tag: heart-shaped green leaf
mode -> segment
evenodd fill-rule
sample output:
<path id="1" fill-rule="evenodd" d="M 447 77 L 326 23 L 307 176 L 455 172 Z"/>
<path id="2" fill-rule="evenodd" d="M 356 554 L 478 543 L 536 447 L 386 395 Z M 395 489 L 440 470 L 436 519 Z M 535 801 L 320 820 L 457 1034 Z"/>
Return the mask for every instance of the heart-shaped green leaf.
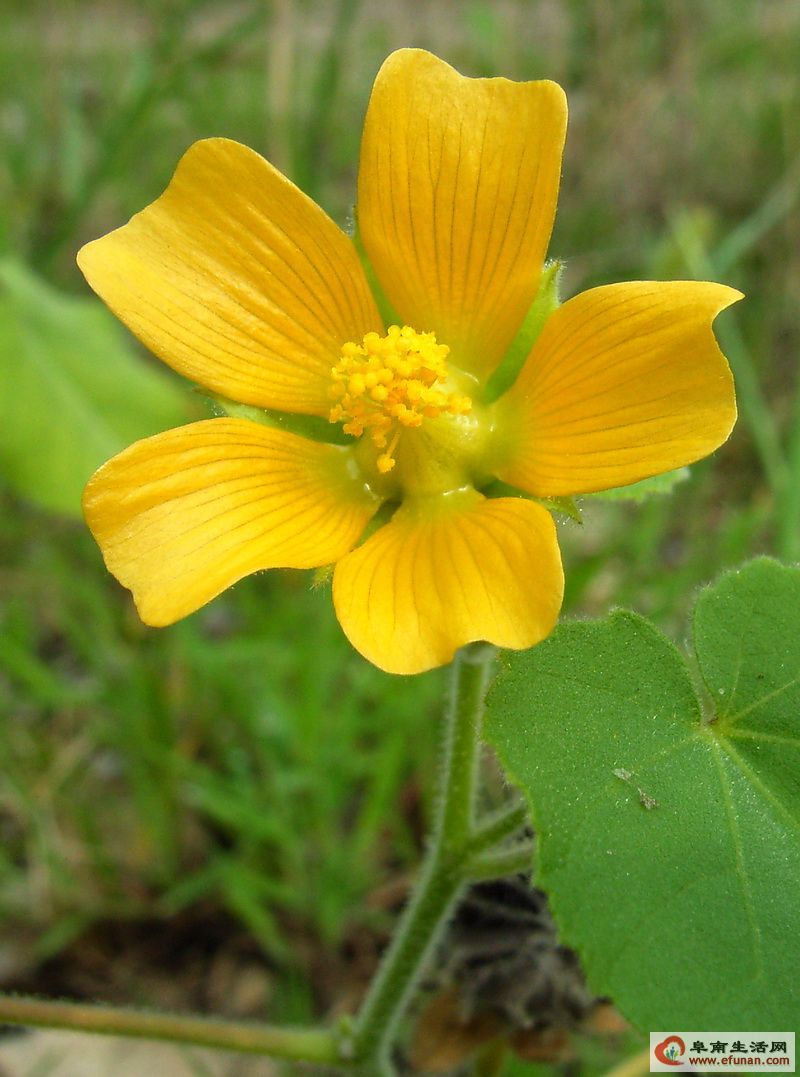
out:
<path id="1" fill-rule="evenodd" d="M 510 775 L 529 797 L 537 834 L 536 882 L 548 892 L 565 943 L 577 948 L 594 991 L 608 995 L 641 1030 L 679 1028 L 791 1030 L 798 1027 L 800 1011 L 800 571 L 763 558 L 725 577 L 700 594 L 694 618 L 694 648 L 705 687 L 696 687 L 685 659 L 666 638 L 641 617 L 623 611 L 599 622 L 566 624 L 532 651 L 510 655 L 490 696 L 488 733 Z"/>

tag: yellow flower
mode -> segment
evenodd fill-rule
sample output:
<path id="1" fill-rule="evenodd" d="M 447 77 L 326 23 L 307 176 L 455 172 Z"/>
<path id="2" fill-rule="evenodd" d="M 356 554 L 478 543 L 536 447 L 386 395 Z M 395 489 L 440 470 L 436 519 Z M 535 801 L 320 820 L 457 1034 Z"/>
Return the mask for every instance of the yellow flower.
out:
<path id="1" fill-rule="evenodd" d="M 486 382 L 504 358 L 538 292 L 555 209 L 566 123 L 565 95 L 555 83 L 465 78 L 426 51 L 400 50 L 386 59 L 372 91 L 361 146 L 357 207 L 358 233 L 379 286 L 381 307 L 396 313 L 385 323 L 353 242 L 308 198 L 255 152 L 223 138 L 198 142 L 187 151 L 165 193 L 123 227 L 83 248 L 78 260 L 91 286 L 160 359 L 218 396 L 269 412 L 264 423 L 240 416 L 201 421 L 139 442 L 102 467 L 86 486 L 84 512 L 111 571 L 132 591 L 144 622 L 165 626 L 197 609 L 246 574 L 272 567 L 307 568 L 335 563 L 333 597 L 339 622 L 356 649 L 391 673 L 414 673 L 448 662 L 461 644 L 483 639 L 511 649 L 532 646 L 552 631 L 560 608 L 564 581 L 554 526 L 549 511 L 525 495 L 548 498 L 618 487 L 695 461 L 724 442 L 736 418 L 732 378 L 711 330 L 712 318 L 740 294 L 712 282 L 631 283 L 595 288 L 566 302 L 548 317 L 513 387 L 492 403 Z M 313 417 L 337 441 L 299 436 L 297 417 Z M 491 496 L 493 479 L 517 489 L 521 496 Z"/>

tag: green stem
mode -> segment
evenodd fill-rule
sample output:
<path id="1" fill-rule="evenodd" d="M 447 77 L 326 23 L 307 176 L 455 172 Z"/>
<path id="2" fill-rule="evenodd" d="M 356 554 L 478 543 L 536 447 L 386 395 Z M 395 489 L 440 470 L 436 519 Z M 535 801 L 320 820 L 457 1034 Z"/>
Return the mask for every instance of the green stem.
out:
<path id="1" fill-rule="evenodd" d="M 334 1032 L 322 1029 L 276 1028 L 268 1026 L 177 1015 L 137 1012 L 120 1008 L 45 1000 L 27 997 L 0 997 L 0 1023 L 45 1027 L 168 1041 L 259 1054 L 305 1062 L 343 1065 L 337 1037 Z"/>
<path id="2" fill-rule="evenodd" d="M 503 849 L 486 851 L 470 859 L 464 868 L 471 881 L 486 881 L 531 871 L 534 849 L 533 841 L 524 841 Z"/>
<path id="3" fill-rule="evenodd" d="M 494 649 L 482 644 L 461 649 L 453 663 L 450 698 L 446 716 L 443 761 L 433 832 L 420 879 L 357 1017 L 354 1033 L 354 1061 L 367 1073 L 393 1075 L 390 1053 L 396 1032 L 413 990 L 447 920 L 447 916 L 466 878 L 464 863 L 473 825 L 478 753 L 484 701 Z"/>
<path id="4" fill-rule="evenodd" d="M 492 847 L 511 837 L 525 826 L 530 818 L 527 806 L 522 800 L 497 810 L 479 822 L 474 831 L 469 846 L 471 852 L 479 852 Z"/>
<path id="5" fill-rule="evenodd" d="M 443 769 L 439 797 L 439 808 L 434 826 L 434 846 L 441 844 L 445 853 L 461 855 L 471 839 L 473 829 L 479 753 L 485 697 L 491 664 L 496 653 L 494 648 L 483 643 L 460 649 L 453 664 L 449 700 L 446 716 Z"/>

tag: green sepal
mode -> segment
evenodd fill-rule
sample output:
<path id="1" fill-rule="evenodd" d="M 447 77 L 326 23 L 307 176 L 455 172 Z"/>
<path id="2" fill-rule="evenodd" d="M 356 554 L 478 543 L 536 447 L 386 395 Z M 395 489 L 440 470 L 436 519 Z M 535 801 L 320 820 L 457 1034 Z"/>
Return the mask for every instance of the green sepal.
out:
<path id="1" fill-rule="evenodd" d="M 276 429 L 315 441 L 343 445 L 353 444 L 353 438 L 349 435 L 345 434 L 340 424 L 331 422 L 319 416 L 288 413 L 271 409 L 262 409 L 254 406 L 237 403 L 221 396 L 198 389 L 197 392 L 209 399 L 229 417 L 246 419 Z"/>
<path id="2" fill-rule="evenodd" d="M 535 500 L 549 511 L 562 515 L 572 520 L 581 526 L 583 523 L 582 513 L 578 505 L 573 498 L 567 497 L 554 497 L 552 498 L 535 498 Z"/>
<path id="3" fill-rule="evenodd" d="M 513 384 L 520 372 L 535 342 L 542 330 L 547 320 L 560 305 L 559 292 L 560 279 L 563 271 L 563 262 L 555 260 L 545 264 L 538 291 L 515 337 L 500 363 L 490 376 L 484 391 L 484 403 L 492 403 L 505 393 Z"/>
<path id="4" fill-rule="evenodd" d="M 480 488 L 480 492 L 488 498 L 513 497 L 529 500 L 541 505 L 549 511 L 562 515 L 579 524 L 583 523 L 581 510 L 573 498 L 565 497 L 540 498 L 496 478 L 486 485 Z"/>
<path id="5" fill-rule="evenodd" d="M 671 493 L 675 486 L 687 480 L 690 474 L 689 467 L 683 467 L 675 470 L 663 473 L 626 486 L 598 492 L 587 496 L 613 501 L 630 501 L 641 502 L 652 496 L 661 496 Z"/>
<path id="6" fill-rule="evenodd" d="M 312 589 L 315 590 L 325 587 L 331 583 L 335 566 L 334 564 L 328 564 L 317 568 L 313 570 Z"/>

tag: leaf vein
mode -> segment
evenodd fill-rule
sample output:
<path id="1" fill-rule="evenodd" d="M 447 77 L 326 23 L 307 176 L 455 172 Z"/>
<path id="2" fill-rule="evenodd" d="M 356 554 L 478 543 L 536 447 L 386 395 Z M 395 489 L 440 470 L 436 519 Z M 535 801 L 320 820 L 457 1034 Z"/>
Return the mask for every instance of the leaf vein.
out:
<path id="1" fill-rule="evenodd" d="M 764 973 L 764 962 L 761 930 L 756 913 L 755 904 L 746 869 L 743 843 L 733 797 L 733 784 L 723 765 L 720 755 L 722 747 L 718 742 L 714 742 L 712 756 L 718 771 L 722 792 L 722 798 L 729 824 L 735 853 L 736 874 L 738 878 L 741 892 L 752 934 L 752 947 L 756 970 L 756 978 L 763 979 Z"/>

